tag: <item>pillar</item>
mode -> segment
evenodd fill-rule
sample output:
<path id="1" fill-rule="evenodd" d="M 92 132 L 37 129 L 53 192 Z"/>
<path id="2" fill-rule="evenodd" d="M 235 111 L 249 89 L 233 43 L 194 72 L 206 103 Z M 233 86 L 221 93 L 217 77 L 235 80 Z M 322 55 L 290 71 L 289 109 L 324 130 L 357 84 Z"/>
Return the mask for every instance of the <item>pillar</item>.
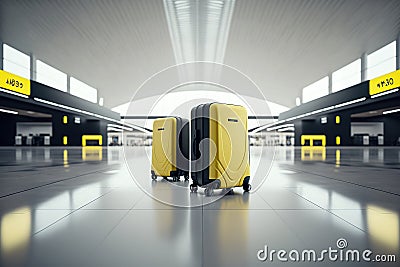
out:
<path id="1" fill-rule="evenodd" d="M 36 57 L 33 53 L 30 53 L 30 79 L 34 81 L 36 81 L 37 76 Z"/>
<path id="2" fill-rule="evenodd" d="M 396 69 L 400 69 L 400 33 L 397 38 L 396 45 Z"/>
<path id="3" fill-rule="evenodd" d="M 367 80 L 367 53 L 363 53 L 361 57 L 361 82 L 363 82 Z"/>
<path id="4" fill-rule="evenodd" d="M 67 75 L 67 92 L 70 93 L 70 77 L 71 79 L 70 75 Z"/>
<path id="5" fill-rule="evenodd" d="M 0 40 L 0 47 L 1 45 L 0 50 L 0 69 L 3 70 L 3 44 Z"/>
<path id="6" fill-rule="evenodd" d="M 328 76 L 329 80 L 329 85 L 328 90 L 329 88 L 329 94 L 331 94 L 333 92 L 332 87 L 333 82 L 332 79 L 332 71 L 331 74 L 330 72 Z"/>

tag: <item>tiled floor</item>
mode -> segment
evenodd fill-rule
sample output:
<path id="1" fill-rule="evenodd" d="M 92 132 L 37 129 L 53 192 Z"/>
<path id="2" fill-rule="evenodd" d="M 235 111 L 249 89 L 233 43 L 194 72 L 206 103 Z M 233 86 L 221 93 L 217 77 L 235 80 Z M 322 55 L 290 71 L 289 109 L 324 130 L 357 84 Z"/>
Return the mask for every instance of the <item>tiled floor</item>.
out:
<path id="1" fill-rule="evenodd" d="M 214 197 L 205 197 L 201 189 L 198 193 L 190 193 L 187 187 L 190 183 L 182 181 L 176 184 L 160 179 L 156 182 L 152 182 L 149 175 L 148 147 L 124 149 L 118 148 L 83 150 L 79 148 L 0 148 L 0 232 L 1 266 L 231 266 L 319 266 L 323 265 L 342 266 L 399 266 L 400 190 L 400 148 L 328 148 L 324 150 L 302 151 L 298 148 L 276 148 L 275 155 L 271 149 L 251 148 L 253 192 L 244 195 L 242 188 L 235 188 L 235 195 L 226 195 L 216 192 Z M 373 253 L 371 259 L 377 254 L 395 254 L 397 262 L 393 263 L 335 261 L 326 256 L 321 262 L 295 261 L 289 257 L 291 250 L 298 250 L 300 254 L 305 250 L 315 250 L 318 257 L 323 249 L 338 249 L 336 242 L 343 237 L 347 242 L 347 247 L 339 251 L 370 249 Z M 286 250 L 288 261 L 280 261 L 276 253 L 265 261 L 260 261 L 256 254 L 267 246 L 270 250 Z M 268 173 L 267 179 L 261 184 L 263 177 Z"/>

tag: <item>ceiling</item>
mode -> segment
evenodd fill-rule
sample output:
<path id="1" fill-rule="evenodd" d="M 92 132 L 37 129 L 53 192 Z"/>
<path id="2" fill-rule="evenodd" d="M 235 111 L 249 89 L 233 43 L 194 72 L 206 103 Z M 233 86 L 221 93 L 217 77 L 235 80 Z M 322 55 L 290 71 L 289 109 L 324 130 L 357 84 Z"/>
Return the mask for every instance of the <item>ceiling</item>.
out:
<path id="1" fill-rule="evenodd" d="M 248 75 L 261 89 L 270 101 L 290 107 L 295 106 L 295 98 L 301 95 L 302 88 L 356 59 L 364 52 L 369 53 L 396 39 L 400 31 L 400 0 L 354 0 L 350 1 L 342 0 L 323 1 L 319 0 L 236 0 L 224 16 L 224 34 L 222 40 L 217 42 L 219 54 L 218 60 L 234 67 Z M 62 1 L 0 0 L 0 40 L 26 53 L 34 53 L 37 58 L 98 89 L 100 97 L 104 97 L 104 106 L 113 107 L 129 101 L 133 92 L 151 75 L 177 62 L 177 39 L 171 29 L 171 15 L 165 5 L 173 0 L 112 1 L 102 0 L 92 1 L 76 0 Z M 188 15 L 197 18 L 207 13 L 204 6 L 205 0 L 190 1 L 196 5 L 189 10 Z M 196 32 L 210 32 L 208 26 L 216 20 L 197 20 L 197 24 L 184 28 Z M 155 95 L 156 91 L 148 90 L 147 96 Z M 252 94 L 243 87 L 242 94 Z M 186 43 L 180 40 L 179 47 Z M 193 38 L 202 38 L 195 34 Z M 194 60 L 203 60 L 195 56 Z M 217 3 L 221 1 L 208 0 Z M 192 43 L 199 43 L 197 39 Z"/>

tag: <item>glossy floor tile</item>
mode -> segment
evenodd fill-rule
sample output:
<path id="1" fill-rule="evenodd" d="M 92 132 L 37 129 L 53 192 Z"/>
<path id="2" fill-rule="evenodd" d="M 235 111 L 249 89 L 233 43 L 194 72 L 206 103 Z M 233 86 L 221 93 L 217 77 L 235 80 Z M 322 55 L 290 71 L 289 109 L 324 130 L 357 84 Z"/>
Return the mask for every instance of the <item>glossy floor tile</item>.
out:
<path id="1" fill-rule="evenodd" d="M 251 148 L 252 176 L 253 192 L 244 194 L 242 188 L 235 188 L 233 195 L 226 195 L 218 189 L 212 197 L 206 197 L 202 188 L 196 193 L 189 192 L 189 182 L 181 181 L 176 183 L 160 178 L 155 182 L 150 179 L 150 147 L 122 148 L 107 148 L 89 152 L 80 148 L 0 148 L 0 266 L 276 266 L 399 266 L 400 230 L 400 148 L 317 148 L 313 151 L 296 148 Z M 360 253 L 371 249 L 370 262 L 353 260 L 351 253 Z M 396 262 L 374 262 L 376 255 L 392 260 L 395 256 Z M 320 252 L 330 249 L 337 251 L 332 259 Z"/>

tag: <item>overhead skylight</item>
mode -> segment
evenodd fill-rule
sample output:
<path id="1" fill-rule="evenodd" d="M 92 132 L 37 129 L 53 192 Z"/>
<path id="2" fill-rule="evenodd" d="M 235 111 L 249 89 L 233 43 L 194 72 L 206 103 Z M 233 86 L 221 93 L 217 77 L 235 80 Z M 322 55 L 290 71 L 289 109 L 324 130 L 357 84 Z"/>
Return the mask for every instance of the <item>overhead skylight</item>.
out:
<path id="1" fill-rule="evenodd" d="M 200 1 L 184 0 L 164 0 L 164 6 L 175 56 L 177 63 L 197 61 L 208 61 L 222 63 L 224 58 L 225 51 L 235 0 L 204 0 Z"/>

